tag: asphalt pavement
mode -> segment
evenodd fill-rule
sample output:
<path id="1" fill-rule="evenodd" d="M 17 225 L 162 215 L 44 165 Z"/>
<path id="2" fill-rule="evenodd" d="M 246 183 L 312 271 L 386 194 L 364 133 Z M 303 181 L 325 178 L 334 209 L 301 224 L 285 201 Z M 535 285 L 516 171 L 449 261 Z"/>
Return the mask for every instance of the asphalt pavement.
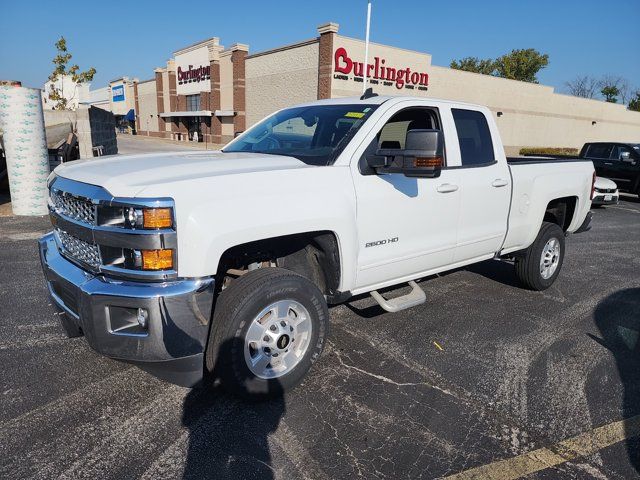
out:
<path id="1" fill-rule="evenodd" d="M 146 478 L 367 479 L 433 478 L 459 474 L 458 478 L 482 478 L 627 479 L 640 477 L 640 344 L 640 200 L 626 196 L 619 205 L 595 210 L 592 231 L 567 237 L 567 256 L 558 281 L 545 292 L 530 292 L 519 286 L 510 263 L 491 261 L 421 281 L 428 298 L 426 304 L 395 314 L 384 313 L 367 295 L 331 309 L 332 329 L 327 348 L 305 381 L 291 393 L 266 404 L 248 404 L 215 389 L 187 389 L 164 383 L 135 367 L 100 356 L 89 348 L 83 338 L 66 339 L 58 323 L 58 314 L 48 298 L 37 255 L 36 239 L 50 227 L 46 218 L 0 217 L 0 478 Z"/>

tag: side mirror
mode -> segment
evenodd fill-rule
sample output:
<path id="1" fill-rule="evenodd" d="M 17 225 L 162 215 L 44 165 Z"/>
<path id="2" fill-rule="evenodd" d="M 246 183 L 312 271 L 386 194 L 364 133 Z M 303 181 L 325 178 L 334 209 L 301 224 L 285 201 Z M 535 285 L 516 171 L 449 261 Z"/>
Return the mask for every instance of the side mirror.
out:
<path id="1" fill-rule="evenodd" d="M 440 175 L 444 162 L 444 138 L 441 130 L 421 129 L 417 130 L 409 130 L 406 135 L 405 149 L 378 149 L 375 155 L 367 156 L 367 164 L 378 173 L 401 173 L 408 177 L 436 178 Z"/>
<path id="2" fill-rule="evenodd" d="M 634 159 L 630 157 L 630 152 L 622 152 L 620 155 L 620 160 L 624 162 L 633 163 L 634 163 Z"/>

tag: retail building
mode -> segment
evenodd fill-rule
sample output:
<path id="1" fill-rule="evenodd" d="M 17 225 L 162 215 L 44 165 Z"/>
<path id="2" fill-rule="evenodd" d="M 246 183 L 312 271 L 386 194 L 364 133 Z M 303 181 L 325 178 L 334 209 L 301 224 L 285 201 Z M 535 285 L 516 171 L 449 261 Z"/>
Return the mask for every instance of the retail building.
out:
<path id="1" fill-rule="evenodd" d="M 555 93 L 552 87 L 477 74 L 433 65 L 429 53 L 370 43 L 368 63 L 364 65 L 364 41 L 339 35 L 338 24 L 328 23 L 318 27 L 316 36 L 307 40 L 262 52 L 250 53 L 247 45 L 236 43 L 225 49 L 215 37 L 176 51 L 164 67 L 156 69 L 154 77 L 144 82 L 132 82 L 137 129 L 140 134 L 174 139 L 223 143 L 277 109 L 312 100 L 361 95 L 366 70 L 374 92 L 384 95 L 408 95 L 469 102 L 486 105 L 494 112 L 507 152 L 513 155 L 523 146 L 580 147 L 584 142 L 603 140 L 640 141 L 640 113 L 630 111 L 623 105 Z"/>

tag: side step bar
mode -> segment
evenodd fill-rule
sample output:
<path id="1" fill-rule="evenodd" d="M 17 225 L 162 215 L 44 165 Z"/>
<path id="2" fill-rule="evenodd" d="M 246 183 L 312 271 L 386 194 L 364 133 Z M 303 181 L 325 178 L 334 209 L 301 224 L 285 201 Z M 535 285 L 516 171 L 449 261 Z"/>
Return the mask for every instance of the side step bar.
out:
<path id="1" fill-rule="evenodd" d="M 371 295 L 384 310 L 393 313 L 403 310 L 425 303 L 426 299 L 426 293 L 417 285 L 415 281 L 409 281 L 408 283 L 412 290 L 407 294 L 393 299 L 387 300 L 377 291 L 370 292 Z"/>

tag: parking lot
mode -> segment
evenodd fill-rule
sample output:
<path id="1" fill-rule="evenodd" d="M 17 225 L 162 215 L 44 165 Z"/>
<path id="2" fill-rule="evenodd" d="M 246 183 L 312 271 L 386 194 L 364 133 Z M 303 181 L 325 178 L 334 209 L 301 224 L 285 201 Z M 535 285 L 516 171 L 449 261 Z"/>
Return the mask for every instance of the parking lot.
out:
<path id="1" fill-rule="evenodd" d="M 428 298 L 424 305 L 396 314 L 385 313 L 367 295 L 331 309 L 332 333 L 325 352 L 303 384 L 283 398 L 264 404 L 246 404 L 218 390 L 186 389 L 162 382 L 132 366 L 99 356 L 81 338 L 65 339 L 46 291 L 37 254 L 36 239 L 49 228 L 48 218 L 0 217 L 0 478 L 265 478 L 288 479 L 379 478 L 433 478 L 459 474 L 459 478 L 637 478 L 640 464 L 640 200 L 626 195 L 618 206 L 595 210 L 593 230 L 567 238 L 567 256 L 559 279 L 547 292 L 529 292 L 519 286 L 509 263 L 492 261 L 421 281 Z"/>

